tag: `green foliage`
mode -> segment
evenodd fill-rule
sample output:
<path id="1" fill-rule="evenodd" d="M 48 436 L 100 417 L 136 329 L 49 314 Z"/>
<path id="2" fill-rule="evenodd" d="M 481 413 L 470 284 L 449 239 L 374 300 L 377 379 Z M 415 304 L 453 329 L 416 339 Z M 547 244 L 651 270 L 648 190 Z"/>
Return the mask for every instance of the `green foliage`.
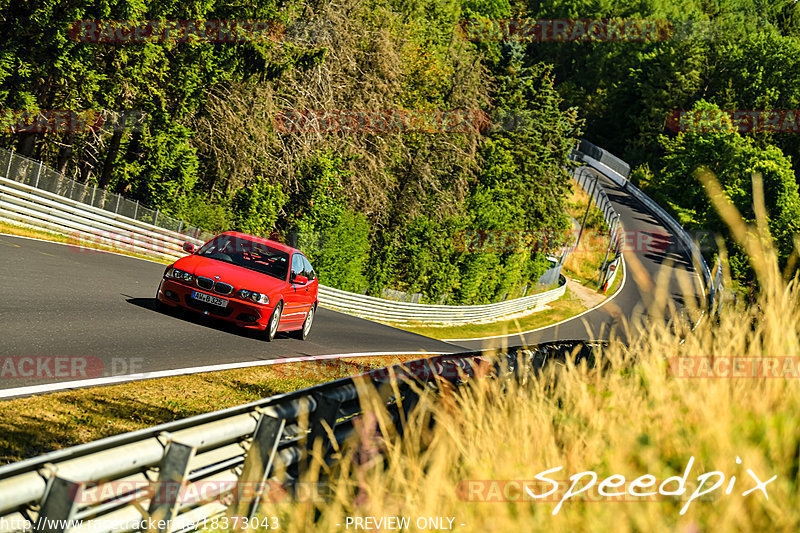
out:
<path id="1" fill-rule="evenodd" d="M 727 228 L 713 208 L 697 176 L 698 172 L 710 171 L 720 183 L 727 197 L 742 214 L 746 221 L 754 222 L 755 216 L 753 207 L 752 176 L 757 175 L 762 177 L 770 230 L 777 243 L 780 260 L 784 263 L 793 250 L 793 236 L 800 231 L 800 197 L 790 161 L 776 146 L 760 146 L 755 140 L 742 136 L 734 130 L 722 130 L 692 131 L 678 134 L 673 140 L 662 136 L 661 140 L 665 153 L 662 165 L 649 187 L 650 191 L 664 202 L 674 206 L 683 224 L 690 228 L 696 228 L 728 234 Z M 749 276 L 746 259 L 735 246 L 731 264 L 734 276 L 741 280 Z M 715 105 L 700 100 L 695 106 L 695 110 L 712 112 L 719 111 Z"/>
<path id="2" fill-rule="evenodd" d="M 299 182 L 302 188 L 293 198 L 288 208 L 293 226 L 299 232 L 297 245 L 305 251 L 317 270 L 321 282 L 341 289 L 361 292 L 366 288 L 366 278 L 364 273 L 369 257 L 369 241 L 370 227 L 364 215 L 347 210 L 343 182 L 347 177 L 342 158 L 327 152 L 322 152 L 303 164 L 299 171 Z"/>
<path id="3" fill-rule="evenodd" d="M 548 265 L 541 251 L 464 252 L 453 246 L 459 231 L 559 230 L 565 228 L 564 201 L 570 181 L 563 167 L 582 126 L 574 109 L 563 110 L 552 67 L 534 59 L 524 45 L 473 45 L 454 31 L 464 17 L 513 17 L 525 8 L 521 2 L 437 0 L 345 0 L 344 4 L 243 1 L 235 5 L 213 0 L 147 3 L 142 0 L 14 3 L 0 0 L 5 31 L 0 34 L 0 106 L 9 109 L 135 110 L 146 114 L 138 130 L 15 135 L 0 131 L 0 143 L 44 161 L 80 181 L 94 183 L 211 231 L 234 229 L 262 235 L 283 234 L 307 253 L 324 284 L 377 294 L 385 287 L 424 293 L 427 302 L 488 303 L 534 283 Z M 350 135 L 328 132 L 294 135 L 279 131 L 272 119 L 281 109 L 481 110 L 531 118 L 522 129 L 464 133 L 418 132 Z M 222 45 L 203 42 L 152 42 L 117 45 L 79 42 L 68 35 L 68 23 L 77 20 L 150 20 L 278 20 L 286 24 L 312 22 L 309 40 L 287 39 Z"/>
<path id="4" fill-rule="evenodd" d="M 281 190 L 280 186 L 271 184 L 265 179 L 256 179 L 252 186 L 240 189 L 234 194 L 231 204 L 234 229 L 247 233 L 268 236 L 273 232 L 280 213 L 287 200 L 285 193 Z"/>

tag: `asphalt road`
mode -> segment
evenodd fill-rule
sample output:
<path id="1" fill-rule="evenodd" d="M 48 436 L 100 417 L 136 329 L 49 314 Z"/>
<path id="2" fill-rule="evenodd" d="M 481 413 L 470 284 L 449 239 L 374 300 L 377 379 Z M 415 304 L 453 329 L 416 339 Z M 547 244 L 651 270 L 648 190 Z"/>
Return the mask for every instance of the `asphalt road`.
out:
<path id="1" fill-rule="evenodd" d="M 667 287 L 674 301 L 682 302 L 679 275 L 696 284 L 697 279 L 686 256 L 666 248 L 671 237 L 645 208 L 603 176 L 600 181 L 620 215 L 631 241 L 626 252 L 627 281 L 617 296 L 599 308 L 562 324 L 521 335 L 481 340 L 444 342 L 325 309 L 319 309 L 310 338 L 304 342 L 282 333 L 270 344 L 257 335 L 193 314 L 163 314 L 155 311 L 153 297 L 165 266 L 120 255 L 89 251 L 60 244 L 0 235 L 0 393 L 0 397 L 43 392 L 54 385 L 87 379 L 126 379 L 128 375 L 220 365 L 233 365 L 295 358 L 372 353 L 443 353 L 565 339 L 605 339 L 617 330 L 623 317 L 634 322 L 645 319 L 644 306 L 653 298 L 653 291 L 636 283 L 637 277 L 653 283 L 660 271 L 667 275 L 658 285 Z M 93 384 L 84 381 L 73 386 Z"/>
<path id="2" fill-rule="evenodd" d="M 49 242 L 0 235 L 0 356 L 15 357 L 0 368 L 0 390 L 103 376 L 307 356 L 375 352 L 414 353 L 464 351 L 457 346 L 326 309 L 319 309 L 309 339 L 302 341 L 280 332 L 274 341 L 266 342 L 257 335 L 190 313 L 163 314 L 155 311 L 153 298 L 165 266 L 124 256 L 90 251 Z M 33 362 L 22 363 L 21 357 L 33 358 Z M 57 361 L 46 357 L 71 358 Z"/>
<path id="3" fill-rule="evenodd" d="M 594 340 L 614 338 L 626 341 L 629 334 L 635 334 L 637 325 L 646 324 L 654 308 L 652 304 L 658 292 L 655 287 L 666 291 L 667 298 L 675 302 L 678 309 L 685 309 L 685 287 L 699 305 L 698 295 L 703 293 L 698 276 L 685 252 L 677 244 L 674 237 L 648 209 L 605 176 L 587 167 L 585 171 L 600 177 L 600 184 L 605 190 L 625 229 L 626 243 L 623 255 L 627 268 L 626 283 L 612 300 L 589 312 L 560 324 L 519 335 L 464 341 L 450 341 L 473 350 L 477 349 L 521 345 L 560 340 Z"/>

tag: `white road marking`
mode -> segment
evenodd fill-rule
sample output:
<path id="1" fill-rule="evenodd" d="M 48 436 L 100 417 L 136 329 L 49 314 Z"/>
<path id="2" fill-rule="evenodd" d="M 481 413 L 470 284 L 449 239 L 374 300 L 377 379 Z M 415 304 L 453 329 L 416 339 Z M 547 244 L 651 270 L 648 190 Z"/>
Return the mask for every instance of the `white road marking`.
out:
<path id="1" fill-rule="evenodd" d="M 19 396 L 38 394 L 76 388 L 108 385 L 140 380 L 237 369 L 307 361 L 335 359 L 386 356 L 419 355 L 421 359 L 426 356 L 445 355 L 459 352 L 416 352 L 365 352 L 293 357 L 203 366 L 122 375 L 28 386 L 0 390 L 0 398 L 9 398 Z"/>

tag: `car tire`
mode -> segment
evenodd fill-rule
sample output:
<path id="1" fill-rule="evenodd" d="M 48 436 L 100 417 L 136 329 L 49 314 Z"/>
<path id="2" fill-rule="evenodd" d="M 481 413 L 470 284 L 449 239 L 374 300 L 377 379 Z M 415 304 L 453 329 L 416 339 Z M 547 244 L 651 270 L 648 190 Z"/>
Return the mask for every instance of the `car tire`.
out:
<path id="1" fill-rule="evenodd" d="M 306 317 L 300 330 L 297 330 L 296 335 L 300 340 L 306 340 L 311 330 L 313 324 L 313 320 L 315 312 L 317 306 L 315 303 L 310 309 Z"/>
<path id="2" fill-rule="evenodd" d="M 283 303 L 279 302 L 275 307 L 271 315 L 265 331 L 266 333 L 266 339 L 268 342 L 273 340 L 277 332 L 279 324 L 282 311 Z"/>

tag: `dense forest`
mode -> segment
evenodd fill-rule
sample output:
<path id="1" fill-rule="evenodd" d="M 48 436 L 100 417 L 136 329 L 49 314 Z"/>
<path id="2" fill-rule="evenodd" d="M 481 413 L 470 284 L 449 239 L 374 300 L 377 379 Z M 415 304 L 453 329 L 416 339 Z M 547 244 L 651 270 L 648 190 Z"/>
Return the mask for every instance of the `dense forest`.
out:
<path id="1" fill-rule="evenodd" d="M 494 247 L 478 254 L 457 245 L 464 232 L 498 230 L 563 236 L 571 224 L 564 208 L 571 184 L 566 171 L 570 150 L 582 136 L 626 159 L 634 168 L 631 178 L 675 213 L 687 227 L 725 232 L 695 173 L 711 169 L 735 204 L 752 219 L 750 173 L 764 175 L 770 222 L 786 263 L 800 222 L 798 132 L 727 128 L 670 128 L 670 116 L 681 109 L 711 115 L 722 110 L 800 109 L 800 12 L 793 1 L 762 3 L 754 0 L 603 2 L 561 1 L 532 2 L 459 0 L 335 0 L 331 2 L 104 1 L 0 0 L 0 107 L 5 110 L 0 145 L 44 161 L 73 178 L 120 193 L 212 231 L 232 229 L 284 238 L 308 252 L 325 284 L 380 295 L 383 288 L 423 293 L 430 303 L 484 303 L 519 294 L 547 269 L 546 248 Z M 464 31 L 465 22 L 522 19 L 606 19 L 615 18 L 671 20 L 672 33 L 653 40 L 542 42 L 524 38 L 477 38 Z M 109 110 L 140 118 L 130 127 L 37 131 L 4 119 L 18 112 Z M 742 282 L 751 275 L 740 250 L 730 248 L 732 273 Z M 450 125 L 454 109 L 463 111 L 468 127 Z M 165 21 L 184 21 L 164 33 Z"/>

